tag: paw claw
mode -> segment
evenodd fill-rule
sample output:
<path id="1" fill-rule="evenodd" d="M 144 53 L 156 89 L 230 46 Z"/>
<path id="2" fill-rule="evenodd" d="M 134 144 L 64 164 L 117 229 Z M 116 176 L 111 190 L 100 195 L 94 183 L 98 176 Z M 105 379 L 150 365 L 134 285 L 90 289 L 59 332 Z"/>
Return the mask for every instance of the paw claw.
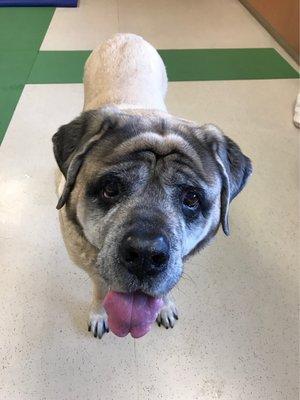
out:
<path id="1" fill-rule="evenodd" d="M 165 304 L 162 308 L 156 320 L 159 327 L 162 325 L 167 329 L 172 328 L 174 328 L 175 324 L 178 319 L 178 313 L 175 304 L 169 299 L 165 299 Z"/>
<path id="2" fill-rule="evenodd" d="M 99 309 L 92 308 L 90 312 L 90 320 L 88 325 L 88 329 L 93 335 L 96 339 L 97 337 L 100 339 L 102 338 L 104 334 L 109 332 L 109 329 L 107 320 L 107 316 L 105 312 L 102 307 L 98 308 Z"/>
<path id="3" fill-rule="evenodd" d="M 175 321 L 173 319 L 169 318 L 168 317 L 169 326 L 172 328 L 174 328 Z"/>

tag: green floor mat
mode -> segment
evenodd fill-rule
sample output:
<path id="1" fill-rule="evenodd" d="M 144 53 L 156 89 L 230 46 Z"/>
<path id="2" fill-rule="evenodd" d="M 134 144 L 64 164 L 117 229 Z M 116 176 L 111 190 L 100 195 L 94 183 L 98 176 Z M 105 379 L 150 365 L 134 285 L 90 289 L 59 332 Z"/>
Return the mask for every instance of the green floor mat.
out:
<path id="1" fill-rule="evenodd" d="M 11 7 L 5 8 L 0 8 L 0 50 L 32 50 L 34 49 L 39 50 L 42 41 L 47 30 L 55 9 L 51 7 L 42 7 L 44 8 L 36 7 Z"/>
<path id="2" fill-rule="evenodd" d="M 171 50 L 158 50 L 166 65 L 169 81 L 191 81 L 224 80 L 263 79 L 278 79 L 297 78 L 298 74 L 273 48 L 256 48 L 254 49 L 193 49 Z M 86 59 L 90 53 L 89 51 L 41 51 L 32 70 L 28 83 L 82 83 L 83 67 Z"/>
<path id="3" fill-rule="evenodd" d="M 11 7 L 7 8 L 0 8 L 0 142 L 1 142 L 23 89 L 26 83 L 32 67 L 38 54 L 39 49 L 50 22 L 55 9 L 53 8 L 37 8 L 33 7 L 27 8 L 18 8 Z"/>

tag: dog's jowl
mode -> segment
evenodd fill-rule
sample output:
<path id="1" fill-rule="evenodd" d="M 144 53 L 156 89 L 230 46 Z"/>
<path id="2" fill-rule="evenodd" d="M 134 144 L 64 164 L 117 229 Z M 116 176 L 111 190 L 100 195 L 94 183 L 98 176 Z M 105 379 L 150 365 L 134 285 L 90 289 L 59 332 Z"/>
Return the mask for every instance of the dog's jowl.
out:
<path id="1" fill-rule="evenodd" d="M 89 328 L 95 336 L 100 338 L 110 329 L 120 337 L 130 333 L 135 337 L 144 336 L 155 319 L 167 328 L 173 327 L 178 316 L 177 309 L 168 295 L 182 275 L 184 260 L 207 244 L 221 226 L 225 234 L 229 233 L 228 215 L 230 202 L 243 188 L 251 172 L 251 162 L 234 142 L 222 133 L 219 128 L 211 124 L 201 126 L 196 123 L 173 116 L 167 112 L 164 100 L 167 88 L 167 76 L 163 62 L 154 48 L 140 37 L 132 34 L 118 34 L 93 51 L 86 63 L 84 74 L 84 110 L 78 118 L 61 127 L 53 137 L 54 152 L 61 174 L 58 186 L 59 197 L 58 206 L 62 232 L 66 246 L 72 260 L 89 274 L 94 284 L 94 294 L 90 312 Z"/>

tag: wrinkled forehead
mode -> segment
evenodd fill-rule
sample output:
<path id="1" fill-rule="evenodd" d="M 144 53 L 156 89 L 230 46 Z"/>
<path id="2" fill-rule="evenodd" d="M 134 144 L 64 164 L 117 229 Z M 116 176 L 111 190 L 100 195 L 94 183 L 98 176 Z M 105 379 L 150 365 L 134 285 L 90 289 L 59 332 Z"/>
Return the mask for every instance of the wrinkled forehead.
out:
<path id="1" fill-rule="evenodd" d="M 194 131 L 197 127 L 191 123 L 187 123 L 183 120 L 161 116 L 152 116 L 125 115 L 118 119 L 106 129 L 101 138 L 91 151 L 89 155 L 89 164 L 93 165 L 95 169 L 103 169 L 107 170 L 114 167 L 125 168 L 125 165 L 132 166 L 132 162 L 139 163 L 146 162 L 151 163 L 155 162 L 164 167 L 164 171 L 168 171 L 168 165 L 177 165 L 192 175 L 196 175 L 209 185 L 214 183 L 216 171 L 216 167 L 213 159 L 210 153 L 203 143 L 195 136 Z"/>

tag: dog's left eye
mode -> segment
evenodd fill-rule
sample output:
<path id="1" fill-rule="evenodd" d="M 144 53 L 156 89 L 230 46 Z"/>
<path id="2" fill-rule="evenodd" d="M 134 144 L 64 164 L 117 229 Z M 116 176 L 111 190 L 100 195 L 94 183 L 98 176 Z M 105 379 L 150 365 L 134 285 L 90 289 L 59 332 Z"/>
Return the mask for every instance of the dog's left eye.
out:
<path id="1" fill-rule="evenodd" d="M 187 189 L 183 192 L 182 201 L 183 205 L 191 209 L 197 209 L 200 203 L 200 199 L 199 195 L 195 190 L 191 189 Z"/>

